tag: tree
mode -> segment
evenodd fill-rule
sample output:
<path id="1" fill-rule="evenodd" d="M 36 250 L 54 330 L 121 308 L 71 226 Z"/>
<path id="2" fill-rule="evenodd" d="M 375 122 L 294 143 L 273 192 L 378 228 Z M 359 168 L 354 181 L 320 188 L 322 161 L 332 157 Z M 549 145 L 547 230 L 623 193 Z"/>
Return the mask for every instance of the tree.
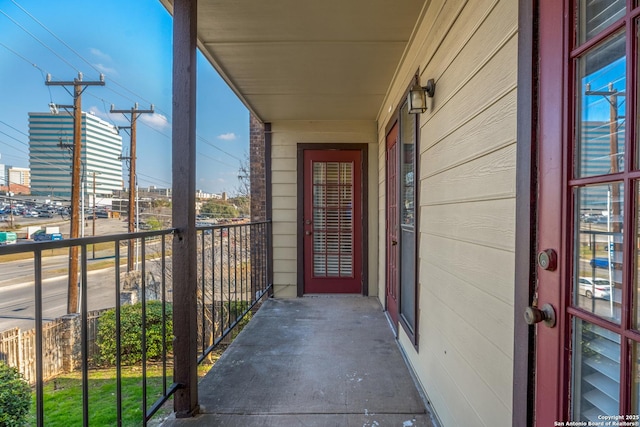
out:
<path id="1" fill-rule="evenodd" d="M 200 212 L 209 214 L 214 217 L 221 218 L 234 218 L 238 216 L 238 209 L 231 204 L 227 202 L 218 200 L 210 200 L 202 205 Z"/>

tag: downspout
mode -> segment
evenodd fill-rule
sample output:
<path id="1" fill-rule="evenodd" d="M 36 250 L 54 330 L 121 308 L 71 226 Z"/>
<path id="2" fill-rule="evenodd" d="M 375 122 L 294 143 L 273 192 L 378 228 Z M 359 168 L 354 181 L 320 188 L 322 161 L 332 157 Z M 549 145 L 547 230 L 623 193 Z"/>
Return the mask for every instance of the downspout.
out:
<path id="1" fill-rule="evenodd" d="M 271 123 L 264 123 L 265 159 L 265 212 L 268 223 L 267 246 L 267 286 L 270 290 L 270 297 L 274 296 L 273 279 L 273 231 L 272 198 L 272 138 Z"/>

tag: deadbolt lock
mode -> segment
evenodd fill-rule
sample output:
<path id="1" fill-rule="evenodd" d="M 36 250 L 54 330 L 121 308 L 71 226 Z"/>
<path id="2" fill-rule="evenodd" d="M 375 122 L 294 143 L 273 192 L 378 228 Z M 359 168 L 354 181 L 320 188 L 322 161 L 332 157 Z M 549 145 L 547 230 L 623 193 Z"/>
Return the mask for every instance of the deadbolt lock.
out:
<path id="1" fill-rule="evenodd" d="M 547 303 L 541 309 L 536 307 L 530 306 L 525 309 L 524 316 L 525 322 L 530 325 L 533 325 L 542 322 L 548 327 L 553 328 L 556 323 L 556 317 L 554 307 Z"/>
<path id="2" fill-rule="evenodd" d="M 550 271 L 554 271 L 557 266 L 557 254 L 555 250 L 551 249 L 546 249 L 546 250 L 539 252 L 537 257 L 538 265 L 544 270 Z"/>

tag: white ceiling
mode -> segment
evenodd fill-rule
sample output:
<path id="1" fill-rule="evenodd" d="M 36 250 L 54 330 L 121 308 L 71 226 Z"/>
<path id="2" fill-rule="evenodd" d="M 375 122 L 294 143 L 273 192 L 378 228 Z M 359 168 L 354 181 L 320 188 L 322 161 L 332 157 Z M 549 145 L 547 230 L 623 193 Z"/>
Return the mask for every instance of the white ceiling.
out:
<path id="1" fill-rule="evenodd" d="M 199 0 L 198 5 L 198 40 L 204 54 L 246 105 L 264 122 L 282 120 L 375 120 L 398 64 L 425 4 L 429 0 Z M 171 11 L 172 0 L 159 0 Z"/>

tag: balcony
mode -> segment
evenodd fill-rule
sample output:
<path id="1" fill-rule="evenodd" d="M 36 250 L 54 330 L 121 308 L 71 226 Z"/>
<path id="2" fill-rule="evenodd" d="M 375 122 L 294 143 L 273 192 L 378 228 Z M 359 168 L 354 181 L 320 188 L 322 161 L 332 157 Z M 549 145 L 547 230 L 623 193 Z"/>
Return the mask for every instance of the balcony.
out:
<path id="1" fill-rule="evenodd" d="M 167 420 L 162 426 L 208 426 L 215 425 L 244 426 L 433 426 L 432 422 L 399 350 L 381 306 L 376 298 L 355 296 L 326 296 L 266 301 L 254 317 L 199 384 L 200 414 L 193 418 Z"/>
<path id="2" fill-rule="evenodd" d="M 163 425 L 173 426 L 192 425 L 393 425 L 432 426 L 431 421 L 377 299 L 358 296 L 329 296 L 279 300 L 270 298 L 269 222 L 197 227 L 198 276 L 196 294 L 197 326 L 190 329 L 190 339 L 197 343 L 197 354 L 191 358 L 180 345 L 171 348 L 169 335 L 162 341 L 160 355 L 151 360 L 148 356 L 147 332 L 149 321 L 146 306 L 162 304 L 162 330 L 177 319 L 175 313 L 181 309 L 194 311 L 194 307 L 181 307 L 174 297 L 171 248 L 169 243 L 176 233 L 174 229 L 130 234 L 13 245 L 0 247 L 0 255 L 27 254 L 33 263 L 33 285 L 35 330 L 29 334 L 32 355 L 11 356 L 15 347 L 7 336 L 0 337 L 0 354 L 8 363 L 18 367 L 35 389 L 35 424 L 46 425 L 49 416 L 45 411 L 44 383 L 65 372 L 81 372 L 82 382 L 78 406 L 83 425 L 93 425 L 90 381 L 95 371 L 95 319 L 98 315 L 93 310 L 95 284 L 110 295 L 103 303 L 116 309 L 115 372 L 112 406 L 114 425 L 123 425 L 123 406 L 130 405 L 123 394 L 125 339 L 121 339 L 124 307 L 136 301 L 142 303 L 141 340 L 141 400 L 135 404 L 139 409 L 138 425 L 156 424 L 160 408 L 166 413 L 185 386 L 176 380 L 180 371 L 194 371 L 249 312 L 256 311 L 253 318 L 197 387 L 198 410 L 192 419 L 169 417 Z M 69 252 L 73 246 L 79 249 L 80 312 L 65 316 L 66 327 L 47 321 L 43 315 L 46 297 L 52 282 L 43 266 L 45 255 L 55 250 Z M 110 244 L 114 252 L 111 265 L 97 274 L 91 274 L 92 250 L 96 244 Z M 137 272 L 125 272 L 128 247 L 136 247 Z M 161 376 L 160 387 L 151 388 L 152 376 Z M 77 348 L 75 357 L 66 355 L 63 346 Z"/>

